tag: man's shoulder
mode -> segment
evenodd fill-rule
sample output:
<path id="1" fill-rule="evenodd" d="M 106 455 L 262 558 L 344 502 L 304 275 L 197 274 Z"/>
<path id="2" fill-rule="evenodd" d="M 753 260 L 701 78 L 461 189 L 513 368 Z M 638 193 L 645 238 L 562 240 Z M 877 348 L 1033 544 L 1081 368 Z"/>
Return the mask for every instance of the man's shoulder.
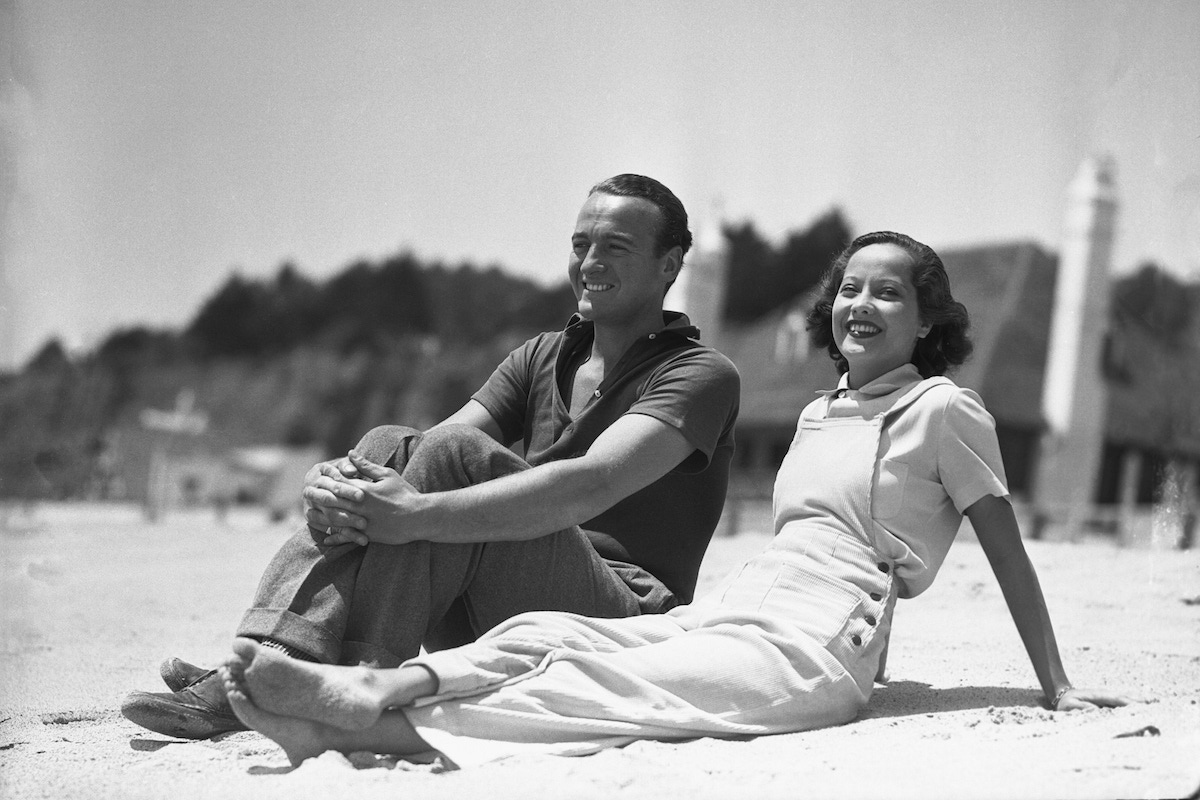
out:
<path id="1" fill-rule="evenodd" d="M 531 354 L 553 354 L 557 349 L 564 336 L 564 331 L 549 331 L 536 334 L 528 339 L 516 348 L 513 352 L 523 352 Z"/>
<path id="2" fill-rule="evenodd" d="M 546 343 L 555 343 L 561 340 L 564 335 L 564 331 L 560 330 L 556 331 L 546 331 L 538 333 L 530 337 L 524 344 L 524 346 L 534 346 Z"/>
<path id="3" fill-rule="evenodd" d="M 662 356 L 661 366 L 683 366 L 720 376 L 727 376 L 734 379 L 741 380 L 736 365 L 726 355 L 714 348 L 689 339 L 676 348 L 665 352 Z"/>
<path id="4" fill-rule="evenodd" d="M 683 415 L 694 420 L 706 416 L 697 412 L 704 409 L 716 414 L 729 425 L 736 419 L 740 405 L 741 383 L 740 374 L 732 361 L 718 350 L 692 341 L 689 346 L 681 346 L 664 353 L 662 358 L 649 373 L 640 390 L 643 401 L 664 402 L 669 405 L 688 410 Z"/>

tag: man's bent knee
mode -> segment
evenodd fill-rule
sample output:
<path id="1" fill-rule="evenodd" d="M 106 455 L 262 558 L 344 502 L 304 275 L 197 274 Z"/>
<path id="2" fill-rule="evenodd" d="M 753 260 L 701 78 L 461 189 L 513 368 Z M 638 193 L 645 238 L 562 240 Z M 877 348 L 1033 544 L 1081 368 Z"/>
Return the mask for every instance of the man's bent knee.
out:
<path id="1" fill-rule="evenodd" d="M 413 428 L 397 425 L 384 425 L 373 428 L 364 435 L 354 449 L 368 460 L 378 464 L 391 466 L 397 452 L 402 450 L 407 451 L 411 441 L 422 438 L 424 434 Z"/>
<path id="2" fill-rule="evenodd" d="M 486 479 L 528 468 L 528 464 L 512 451 L 480 429 L 462 423 L 453 423 L 432 428 L 424 434 L 420 446 L 420 453 L 426 457 L 436 457 L 458 465 L 472 473 L 475 480 Z"/>
<path id="3" fill-rule="evenodd" d="M 504 447 L 490 436 L 474 426 L 461 423 L 451 423 L 432 428 L 424 433 L 422 445 L 427 447 L 444 448 L 453 451 L 462 451 L 466 449 L 483 448 L 488 449 Z"/>

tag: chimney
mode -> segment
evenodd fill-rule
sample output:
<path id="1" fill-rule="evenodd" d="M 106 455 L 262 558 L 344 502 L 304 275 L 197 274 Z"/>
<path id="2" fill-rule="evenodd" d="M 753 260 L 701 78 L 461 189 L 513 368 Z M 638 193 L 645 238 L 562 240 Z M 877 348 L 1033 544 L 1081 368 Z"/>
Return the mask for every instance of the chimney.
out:
<path id="1" fill-rule="evenodd" d="M 684 266 L 664 301 L 664 309 L 684 312 L 701 333 L 701 341 L 711 347 L 719 347 L 721 320 L 725 299 L 728 253 L 724 237 L 718 225 L 699 225 L 692 251 L 685 257 Z"/>
<path id="2" fill-rule="evenodd" d="M 1117 209 L 1113 163 L 1109 157 L 1085 159 L 1069 188 L 1063 239 L 1060 254 L 1041 409 L 1047 427 L 1043 437 L 1033 500 L 1040 518 L 1070 539 L 1080 532 L 1093 505 L 1105 431 L 1106 387 L 1102 374 L 1102 352 L 1108 327 L 1109 275 Z"/>

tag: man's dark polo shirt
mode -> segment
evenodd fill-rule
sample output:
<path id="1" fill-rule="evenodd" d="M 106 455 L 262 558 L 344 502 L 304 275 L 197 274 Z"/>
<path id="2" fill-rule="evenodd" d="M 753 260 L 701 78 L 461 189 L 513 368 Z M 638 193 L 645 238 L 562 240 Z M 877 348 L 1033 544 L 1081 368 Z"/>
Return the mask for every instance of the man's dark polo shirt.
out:
<path id="1" fill-rule="evenodd" d="M 499 424 L 505 443 L 524 440 L 526 460 L 533 465 L 584 455 L 596 438 L 624 413 L 648 414 L 680 431 L 696 449 L 679 467 L 581 526 L 601 557 L 636 564 L 657 577 L 684 603 L 692 600 L 700 563 L 719 520 L 724 502 L 734 444 L 733 430 L 739 408 L 740 378 L 731 360 L 694 340 L 698 332 L 682 314 L 664 311 L 665 328 L 631 345 L 578 418 L 572 419 L 559 382 L 590 353 L 594 326 L 576 315 L 563 332 L 542 333 L 513 351 L 474 396 Z"/>

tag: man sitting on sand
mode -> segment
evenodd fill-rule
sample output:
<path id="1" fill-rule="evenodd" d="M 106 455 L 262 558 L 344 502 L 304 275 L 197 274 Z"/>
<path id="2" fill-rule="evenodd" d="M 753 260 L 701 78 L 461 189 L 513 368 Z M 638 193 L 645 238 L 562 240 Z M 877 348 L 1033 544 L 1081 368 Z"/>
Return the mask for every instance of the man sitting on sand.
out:
<path id="1" fill-rule="evenodd" d="M 696 341 L 699 334 L 683 315 L 662 310 L 664 294 L 678 274 L 691 241 L 685 208 L 666 186 L 642 175 L 619 175 L 593 186 L 577 218 L 568 269 L 579 312 L 562 332 L 540 334 L 512 352 L 464 407 L 426 433 L 391 425 L 371 430 L 346 459 L 319 464 L 305 477 L 306 526 L 275 555 L 236 634 L 299 659 L 334 664 L 393 667 L 418 654 L 468 642 L 506 619 L 529 610 L 560 610 L 607 618 L 664 612 L 692 599 L 699 566 L 722 511 L 738 406 L 739 378 L 731 361 Z M 161 734 L 196 739 L 246 727 L 235 717 L 216 673 L 170 658 L 161 669 L 171 693 L 132 692 L 121 709 L 129 720 Z M 524 461 L 505 447 L 519 440 L 526 446 Z"/>

